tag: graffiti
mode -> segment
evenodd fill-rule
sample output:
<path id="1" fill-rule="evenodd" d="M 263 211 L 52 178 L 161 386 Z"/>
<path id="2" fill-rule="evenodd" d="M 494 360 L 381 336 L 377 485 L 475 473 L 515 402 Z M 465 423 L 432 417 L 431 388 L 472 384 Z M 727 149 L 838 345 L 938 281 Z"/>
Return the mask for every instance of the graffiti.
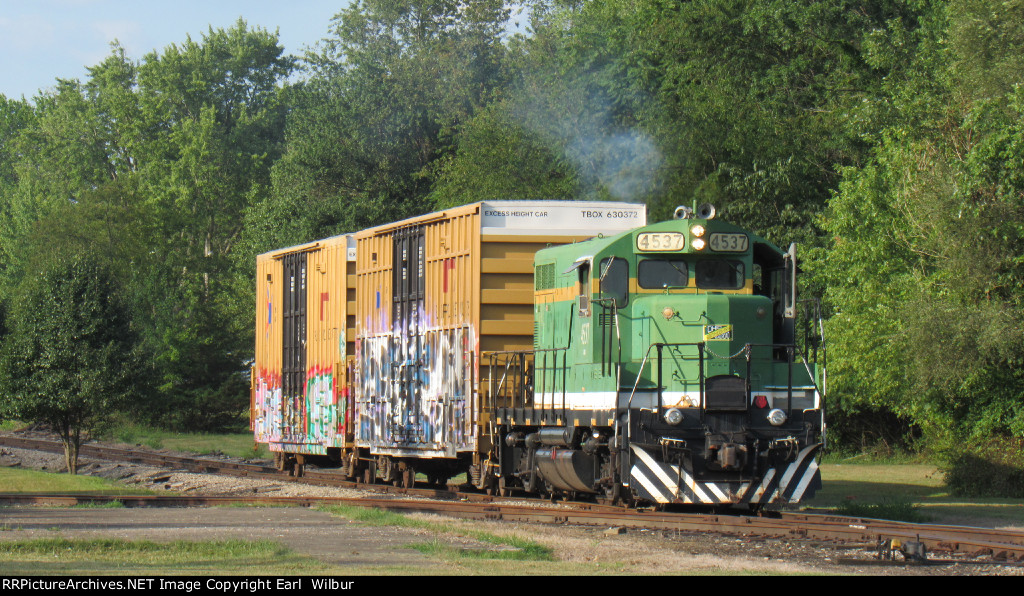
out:
<path id="1" fill-rule="evenodd" d="M 253 423 L 256 442 L 264 442 L 279 441 L 283 422 L 282 417 L 282 394 L 280 374 L 274 371 L 260 370 L 257 375 L 255 386 Z"/>
<path id="2" fill-rule="evenodd" d="M 269 339 L 271 332 L 273 319 L 272 314 L 273 309 L 272 306 L 272 302 L 269 289 L 268 288 L 267 292 L 267 317 L 265 329 L 265 336 Z"/>
<path id="3" fill-rule="evenodd" d="M 280 372 L 260 370 L 255 383 L 253 422 L 254 434 L 258 442 L 310 445 L 320 445 L 326 447 L 341 446 L 344 434 L 347 400 L 336 392 L 333 372 L 330 367 L 313 367 L 308 370 L 304 394 L 301 398 L 290 400 L 283 399 Z"/>
<path id="4" fill-rule="evenodd" d="M 339 416 L 339 406 L 334 390 L 333 376 L 331 367 L 313 367 L 308 370 L 305 391 L 305 441 L 328 446 L 340 446 L 339 435 L 343 433 L 342 420 Z M 344 412 L 343 405 L 340 412 Z"/>
<path id="5" fill-rule="evenodd" d="M 325 306 L 330 299 L 329 292 L 322 292 L 320 296 L 319 320 L 324 322 L 325 314 Z"/>
<path id="6" fill-rule="evenodd" d="M 471 327 L 437 328 L 426 324 L 422 311 L 417 316 L 409 317 L 407 329 L 396 325 L 392 331 L 358 339 L 356 343 L 357 376 L 356 383 L 360 390 L 358 407 L 357 440 L 368 443 L 375 448 L 444 452 L 454 456 L 454 450 L 472 449 L 472 439 L 465 426 L 470 417 L 467 409 L 471 404 L 468 383 L 472 376 L 472 339 L 475 335 Z"/>

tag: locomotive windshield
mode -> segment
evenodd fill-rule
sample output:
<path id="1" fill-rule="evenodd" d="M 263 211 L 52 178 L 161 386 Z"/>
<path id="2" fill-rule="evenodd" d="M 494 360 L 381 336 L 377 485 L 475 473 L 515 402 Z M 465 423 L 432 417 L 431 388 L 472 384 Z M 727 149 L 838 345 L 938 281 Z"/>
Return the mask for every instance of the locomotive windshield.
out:
<path id="1" fill-rule="evenodd" d="M 744 266 L 742 262 L 734 260 L 705 259 L 697 262 L 695 270 L 695 280 L 698 288 L 711 290 L 716 289 L 741 289 L 744 285 Z"/>
<path id="2" fill-rule="evenodd" d="M 687 262 L 682 260 L 654 259 L 641 260 L 638 266 L 638 283 L 641 288 L 648 289 L 683 288 L 689 286 L 689 276 Z"/>
<path id="3" fill-rule="evenodd" d="M 640 287 L 646 289 L 668 289 L 689 287 L 689 266 L 687 261 L 671 259 L 647 259 L 639 262 L 637 279 Z M 745 282 L 745 265 L 739 260 L 703 259 L 697 261 L 694 268 L 696 286 L 701 289 L 710 290 L 730 290 L 741 289 Z"/>

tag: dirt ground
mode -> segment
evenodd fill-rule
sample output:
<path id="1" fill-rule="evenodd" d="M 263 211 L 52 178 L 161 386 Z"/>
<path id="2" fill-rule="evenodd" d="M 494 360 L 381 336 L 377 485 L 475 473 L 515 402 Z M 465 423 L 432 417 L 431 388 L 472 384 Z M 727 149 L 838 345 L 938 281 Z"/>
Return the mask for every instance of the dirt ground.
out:
<path id="1" fill-rule="evenodd" d="M 376 564 L 399 565 L 421 574 L 446 573 L 442 561 L 409 548 L 408 544 L 436 539 L 461 548 L 486 548 L 474 540 L 454 535 L 436 536 L 421 530 L 370 526 L 314 510 L 296 508 L 73 509 L 18 507 L 0 509 L 0 540 L 18 540 L 39 537 L 95 538 L 100 537 L 147 540 L 272 539 L 296 551 L 345 568 L 364 570 Z M 726 574 L 1011 575 L 1024 575 L 1024 566 L 984 564 L 966 557 L 953 564 L 929 565 L 881 565 L 875 562 L 875 552 L 866 548 L 841 548 L 809 541 L 765 540 L 708 535 L 576 526 L 473 521 L 458 524 L 501 535 L 514 533 L 553 548 L 557 559 L 582 565 L 595 575 L 604 572 L 651 574 L 717 573 Z M 80 472 L 114 479 L 125 484 L 192 495 L 357 496 L 359 491 L 251 479 L 173 472 L 143 466 L 84 460 Z M 0 447 L 0 465 L 53 470 L 63 469 L 62 456 Z M 452 520 L 431 516 L 420 516 L 450 524 Z"/>

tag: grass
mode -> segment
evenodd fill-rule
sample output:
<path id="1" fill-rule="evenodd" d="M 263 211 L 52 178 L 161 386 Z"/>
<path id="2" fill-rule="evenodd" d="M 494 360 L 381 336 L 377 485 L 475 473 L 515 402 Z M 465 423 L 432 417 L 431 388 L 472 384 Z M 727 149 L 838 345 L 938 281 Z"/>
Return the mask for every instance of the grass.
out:
<path id="1" fill-rule="evenodd" d="M 22 422 L 14 420 L 5 420 L 0 422 L 0 432 L 7 432 L 17 430 L 26 426 Z"/>
<path id="2" fill-rule="evenodd" d="M 242 458 L 271 459 L 272 455 L 265 445 L 256 444 L 251 432 L 221 433 L 187 433 L 170 431 L 121 421 L 106 429 L 95 438 L 101 441 L 110 441 L 143 446 L 151 448 L 196 453 L 201 455 L 218 454 Z M 0 423 L 0 431 L 13 431 L 26 427 L 24 422 L 8 420 Z"/>
<path id="3" fill-rule="evenodd" d="M 930 517 L 924 514 L 918 506 L 908 501 L 901 500 L 867 504 L 851 502 L 841 504 L 836 508 L 836 512 L 842 515 L 853 517 L 865 518 L 882 519 L 915 523 L 925 523 L 931 521 Z"/>
<path id="4" fill-rule="evenodd" d="M 553 553 L 550 548 L 530 540 L 515 536 L 500 536 L 479 530 L 459 527 L 454 524 L 427 521 L 380 509 L 341 505 L 320 506 L 319 509 L 351 520 L 377 526 L 389 526 L 420 529 L 444 535 L 467 537 L 488 545 L 494 545 L 497 549 L 481 548 L 462 548 L 453 546 L 438 538 L 425 543 L 418 543 L 410 546 L 421 552 L 438 556 L 444 559 L 475 559 L 529 561 L 554 561 Z"/>
<path id="5" fill-rule="evenodd" d="M 581 560 L 563 560 L 556 556 L 553 548 L 530 539 L 515 535 L 498 535 L 479 529 L 480 525 L 494 525 L 486 522 L 439 522 L 416 518 L 384 510 L 349 506 L 320 506 L 321 510 L 352 520 L 372 525 L 419 529 L 434 533 L 434 537 L 407 546 L 423 554 L 439 560 L 438 566 L 405 569 L 375 566 L 346 568 L 346 572 L 356 576 L 366 573 L 377 575 L 395 573 L 420 575 L 439 574 L 450 576 L 491 575 L 514 576 L 582 576 L 595 577 L 608 575 L 649 574 L 645 569 L 633 567 L 643 562 L 641 556 L 636 560 L 598 560 L 599 544 L 603 539 L 592 540 L 593 555 Z M 755 570 L 728 571 L 713 565 L 692 567 L 668 572 L 692 575 L 764 575 L 769 573 Z M 482 544 L 478 546 L 466 547 L 451 544 L 460 538 L 470 538 Z M 561 546 L 578 552 L 581 546 Z"/>
<path id="6" fill-rule="evenodd" d="M 94 575 L 98 574 L 137 575 L 281 575 L 339 573 L 338 568 L 295 553 L 277 543 L 267 540 L 246 541 L 234 540 L 198 542 L 180 541 L 162 543 L 147 541 L 129 541 L 114 539 L 73 540 L 61 538 L 0 542 L 0 575 Z"/>
<path id="7" fill-rule="evenodd" d="M 854 459 L 835 461 L 826 459 L 821 468 L 823 488 L 804 505 L 811 508 L 831 509 L 841 514 L 908 521 L 974 525 L 997 526 L 1014 525 L 1024 528 L 1024 499 L 968 498 L 953 497 L 945 485 L 943 471 L 936 466 L 926 463 L 899 463 Z"/>
<path id="8" fill-rule="evenodd" d="M 155 449 L 166 449 L 176 451 L 191 452 L 203 455 L 212 454 L 221 454 L 233 457 L 267 459 L 272 457 L 266 446 L 256 444 L 250 432 L 212 434 L 208 433 L 180 433 L 132 424 L 124 423 L 109 430 L 101 439 L 146 446 Z"/>
<path id="9" fill-rule="evenodd" d="M 130 488 L 111 480 L 90 476 L 48 472 L 15 468 L 0 468 L 0 492 L 7 493 L 87 494 L 110 495 L 131 495 L 152 494 L 152 492 L 144 489 Z"/>

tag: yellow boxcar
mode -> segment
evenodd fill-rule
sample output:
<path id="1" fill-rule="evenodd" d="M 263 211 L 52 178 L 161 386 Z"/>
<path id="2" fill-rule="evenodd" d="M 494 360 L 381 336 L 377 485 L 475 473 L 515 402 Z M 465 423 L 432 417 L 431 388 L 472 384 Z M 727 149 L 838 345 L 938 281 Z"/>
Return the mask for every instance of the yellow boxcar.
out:
<path id="1" fill-rule="evenodd" d="M 345 448 L 351 446 L 352 402 L 348 393 L 348 367 L 353 350 L 354 333 L 355 269 L 355 241 L 352 235 L 344 235 L 265 253 L 257 257 L 256 352 L 252 374 L 251 423 L 256 442 L 267 444 L 277 454 L 279 466 L 288 462 L 302 464 L 306 456 L 321 455 L 338 459 Z"/>
<path id="2" fill-rule="evenodd" d="M 355 441 L 364 478 L 409 483 L 418 471 L 437 481 L 468 469 L 473 484 L 484 485 L 489 467 L 487 460 L 493 438 L 487 435 L 487 391 L 481 391 L 481 357 L 491 353 L 532 348 L 534 331 L 533 302 L 533 261 L 535 253 L 546 246 L 574 242 L 602 234 L 612 234 L 646 224 L 646 210 L 643 204 L 536 201 L 496 201 L 471 204 L 357 232 L 355 374 Z"/>

